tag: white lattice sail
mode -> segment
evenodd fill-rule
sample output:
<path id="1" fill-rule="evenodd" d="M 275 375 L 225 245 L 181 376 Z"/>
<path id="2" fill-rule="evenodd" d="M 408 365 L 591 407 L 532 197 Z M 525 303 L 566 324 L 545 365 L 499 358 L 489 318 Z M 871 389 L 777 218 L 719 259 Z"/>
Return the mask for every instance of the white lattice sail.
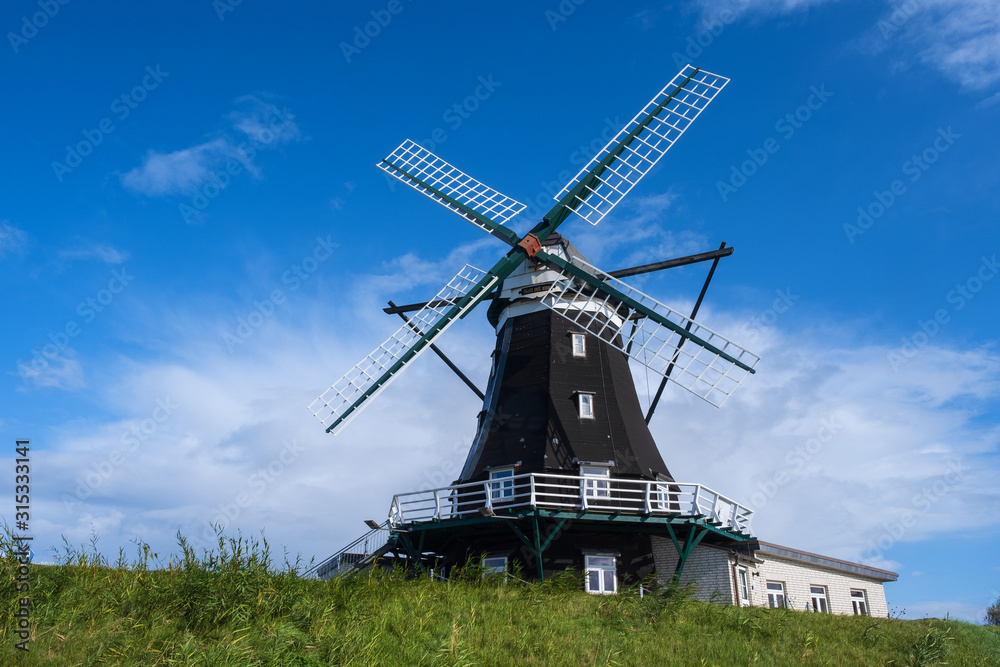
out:
<path id="1" fill-rule="evenodd" d="M 643 108 L 554 198 L 559 201 L 582 181 L 587 184 L 573 197 L 576 203 L 575 212 L 593 225 L 601 221 L 659 160 L 730 80 L 688 65 Z M 586 178 L 597 167 L 596 179 Z M 605 168 L 598 168 L 607 160 Z"/>
<path id="2" fill-rule="evenodd" d="M 568 272 L 551 266 L 563 276 L 551 285 L 542 297 L 542 303 L 558 314 L 617 348 L 659 375 L 665 377 L 715 406 L 720 407 L 749 374 L 747 370 L 658 322 L 635 311 L 613 296 L 604 293 Z M 589 273 L 616 290 L 749 367 L 754 368 L 760 358 L 742 347 L 619 280 L 575 257 L 572 264 Z M 635 327 L 626 333 L 625 321 L 633 322 Z"/>
<path id="3" fill-rule="evenodd" d="M 467 264 L 435 297 L 387 340 L 320 396 L 308 408 L 325 425 L 337 433 L 395 378 L 401 368 L 429 347 L 430 343 L 476 304 L 477 297 L 491 290 L 497 280 L 493 275 L 491 280 L 484 280 L 488 273 Z M 445 321 L 446 316 L 462 298 L 471 295 L 468 304 Z M 406 355 L 428 332 L 432 332 L 424 341 L 423 346 L 411 356 Z"/>
<path id="4" fill-rule="evenodd" d="M 483 184 L 412 141 L 407 139 L 377 166 L 382 170 L 471 222 L 485 231 L 493 233 L 489 227 L 461 207 L 465 207 L 498 224 L 503 224 L 523 210 L 525 205 Z M 424 185 L 428 185 L 459 202 L 459 206 L 442 198 Z"/>

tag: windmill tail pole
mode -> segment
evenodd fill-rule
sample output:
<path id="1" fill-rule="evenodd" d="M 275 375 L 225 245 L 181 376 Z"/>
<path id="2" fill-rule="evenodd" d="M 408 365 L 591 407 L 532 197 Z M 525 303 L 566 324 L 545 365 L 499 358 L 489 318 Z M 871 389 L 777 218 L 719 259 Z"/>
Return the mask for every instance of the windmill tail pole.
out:
<path id="1" fill-rule="evenodd" d="M 430 344 L 430 349 L 441 358 L 448 367 L 478 396 L 480 400 L 485 400 L 485 395 L 445 354 L 434 344 Z M 422 335 L 422 332 L 414 325 L 410 321 L 402 312 L 396 311 L 397 314 L 417 333 Z M 391 301 L 388 301 L 390 308 L 394 309 L 398 306 Z"/>
<path id="2" fill-rule="evenodd" d="M 720 259 L 724 255 L 720 255 L 715 257 L 705 281 L 694 306 L 686 328 L 689 330 L 693 321 L 696 317 Z M 666 371 L 647 413 L 645 420 L 646 424 L 648 425 L 662 395 L 674 365 L 672 360 Z M 686 340 L 682 338 L 679 343 L 678 348 L 678 352 Z M 719 249 L 721 251 L 725 249 L 726 243 L 722 242 Z"/>

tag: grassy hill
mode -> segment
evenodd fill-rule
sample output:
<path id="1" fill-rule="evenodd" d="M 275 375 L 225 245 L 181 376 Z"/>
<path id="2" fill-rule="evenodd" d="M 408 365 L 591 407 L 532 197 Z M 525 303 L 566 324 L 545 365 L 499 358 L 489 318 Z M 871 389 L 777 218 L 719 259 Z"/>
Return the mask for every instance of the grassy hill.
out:
<path id="1" fill-rule="evenodd" d="M 949 621 L 919 621 L 833 616 L 777 609 L 727 607 L 694 601 L 683 591 L 657 591 L 640 599 L 635 588 L 614 596 L 587 596 L 578 576 L 566 575 L 544 584 L 482 578 L 473 565 L 446 584 L 389 572 L 363 574 L 327 582 L 302 579 L 293 563 L 275 571 L 266 545 L 240 538 L 221 540 L 219 551 L 199 556 L 181 540 L 183 558 L 156 568 L 156 557 L 141 543 L 137 559 L 114 563 L 68 548 L 58 565 L 32 567 L 31 641 L 28 654 L 15 648 L 16 559 L 3 559 L 0 664 L 7 665 L 380 665 L 967 665 L 1000 666 L 1000 629 Z"/>

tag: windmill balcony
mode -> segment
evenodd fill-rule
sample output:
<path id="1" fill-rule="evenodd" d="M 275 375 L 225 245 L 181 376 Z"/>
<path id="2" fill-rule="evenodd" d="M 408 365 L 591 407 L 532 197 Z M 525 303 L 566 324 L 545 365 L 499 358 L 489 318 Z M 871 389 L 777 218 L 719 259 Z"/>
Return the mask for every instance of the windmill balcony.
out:
<path id="1" fill-rule="evenodd" d="M 423 491 L 394 495 L 388 520 L 391 527 L 398 528 L 409 524 L 478 517 L 492 512 L 498 515 L 513 514 L 523 510 L 540 509 L 597 513 L 683 517 L 701 519 L 724 530 L 751 536 L 752 510 L 700 484 L 536 473 L 528 473 L 500 479 L 468 483 Z"/>

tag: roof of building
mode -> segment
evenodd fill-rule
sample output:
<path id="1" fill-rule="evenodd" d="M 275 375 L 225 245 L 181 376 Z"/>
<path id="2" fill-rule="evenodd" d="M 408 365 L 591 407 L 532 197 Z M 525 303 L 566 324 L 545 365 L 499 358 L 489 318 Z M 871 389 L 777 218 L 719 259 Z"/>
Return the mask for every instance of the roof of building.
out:
<path id="1" fill-rule="evenodd" d="M 897 573 L 848 561 L 820 555 L 762 541 L 759 541 L 758 553 L 768 554 L 800 562 L 846 572 L 882 581 L 895 581 L 899 578 Z"/>

